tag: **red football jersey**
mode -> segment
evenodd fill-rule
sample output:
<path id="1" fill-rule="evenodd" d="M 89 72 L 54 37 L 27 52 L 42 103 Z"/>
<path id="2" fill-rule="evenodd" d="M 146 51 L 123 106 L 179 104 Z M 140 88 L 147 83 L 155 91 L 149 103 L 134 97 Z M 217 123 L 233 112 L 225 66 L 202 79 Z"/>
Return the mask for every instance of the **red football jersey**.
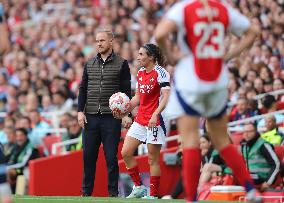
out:
<path id="1" fill-rule="evenodd" d="M 208 1 L 211 9 L 212 19 L 213 22 L 208 22 L 208 15 L 203 5 L 200 1 L 194 1 L 194 2 L 185 6 L 184 11 L 184 22 L 187 35 L 186 40 L 187 43 L 194 55 L 195 71 L 199 78 L 205 81 L 214 81 L 218 79 L 222 69 L 222 58 L 224 54 L 224 39 L 225 35 L 229 22 L 228 10 L 225 6 L 217 1 Z"/>
<path id="2" fill-rule="evenodd" d="M 141 68 L 138 73 L 137 78 L 137 86 L 136 86 L 138 93 L 140 97 L 140 105 L 138 109 L 138 112 L 135 118 L 135 121 L 140 124 L 144 126 L 147 126 L 154 112 L 158 107 L 161 96 L 161 89 L 164 88 L 170 88 L 170 78 L 169 74 L 163 67 L 156 65 L 154 69 L 151 72 L 147 73 L 145 68 Z M 159 118 L 157 124 L 159 126 L 161 122 L 161 118 Z"/>
<path id="3" fill-rule="evenodd" d="M 166 18 L 172 21 L 176 24 L 178 31 L 178 44 L 185 57 L 180 60 L 177 68 L 176 68 L 174 81 L 176 82 L 175 86 L 178 90 L 185 89 L 191 92 L 209 92 L 226 88 L 228 83 L 228 73 L 222 59 L 225 53 L 225 37 L 227 32 L 229 31 L 238 36 L 240 36 L 249 28 L 250 24 L 248 19 L 230 6 L 217 0 L 207 0 L 210 7 L 210 11 L 209 13 L 200 0 L 185 0 L 177 3 L 168 11 Z"/>

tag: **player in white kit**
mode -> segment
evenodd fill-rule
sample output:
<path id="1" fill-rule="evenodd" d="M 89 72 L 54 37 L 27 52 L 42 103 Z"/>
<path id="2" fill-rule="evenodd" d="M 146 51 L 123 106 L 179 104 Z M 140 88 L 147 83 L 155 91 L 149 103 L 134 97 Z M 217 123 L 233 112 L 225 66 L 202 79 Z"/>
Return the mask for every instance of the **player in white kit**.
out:
<path id="1" fill-rule="evenodd" d="M 228 79 L 228 74 L 223 62 L 237 56 L 244 50 L 251 46 L 256 36 L 256 31 L 247 18 L 229 6 L 216 0 L 186 0 L 175 4 L 158 25 L 155 31 L 155 38 L 162 49 L 166 51 L 166 55 L 171 62 L 171 55 L 166 46 L 166 40 L 169 34 L 178 31 L 178 41 L 180 48 L 184 55 L 179 61 L 176 68 L 174 76 L 174 82 L 166 112 L 172 118 L 177 119 L 178 128 L 179 132 L 182 136 L 183 148 L 183 176 L 187 202 L 196 201 L 198 181 L 200 174 L 201 155 L 199 148 L 199 132 L 198 125 L 200 116 L 207 118 L 208 130 L 212 136 L 212 141 L 227 165 L 231 168 L 241 184 L 244 186 L 247 192 L 247 199 L 253 201 L 261 201 L 261 199 L 256 197 L 257 192 L 255 189 L 242 157 L 231 143 L 227 134 L 227 118 L 225 114 L 228 95 L 227 89 Z M 229 52 L 225 54 L 224 40 L 228 31 L 238 36 L 244 36 L 238 46 Z"/>

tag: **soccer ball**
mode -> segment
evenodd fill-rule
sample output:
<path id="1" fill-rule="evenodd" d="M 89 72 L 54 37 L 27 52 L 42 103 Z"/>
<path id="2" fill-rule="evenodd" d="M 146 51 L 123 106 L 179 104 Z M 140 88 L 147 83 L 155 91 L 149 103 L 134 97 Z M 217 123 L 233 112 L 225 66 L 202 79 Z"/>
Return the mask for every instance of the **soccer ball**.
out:
<path id="1" fill-rule="evenodd" d="M 110 97 L 109 102 L 109 106 L 111 110 L 111 111 L 116 112 L 122 114 L 127 113 L 130 106 L 130 100 L 128 96 L 125 93 L 117 92 Z"/>

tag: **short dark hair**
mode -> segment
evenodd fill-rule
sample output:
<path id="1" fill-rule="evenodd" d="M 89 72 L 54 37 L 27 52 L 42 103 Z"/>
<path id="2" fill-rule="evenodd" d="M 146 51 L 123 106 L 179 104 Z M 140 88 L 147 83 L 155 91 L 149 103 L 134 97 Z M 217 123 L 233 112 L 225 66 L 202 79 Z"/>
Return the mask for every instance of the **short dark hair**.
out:
<path id="1" fill-rule="evenodd" d="M 263 105 L 265 109 L 270 109 L 273 104 L 276 103 L 276 100 L 274 96 L 272 95 L 266 95 L 263 100 L 262 102 L 262 106 Z"/>
<path id="2" fill-rule="evenodd" d="M 252 125 L 257 132 L 257 123 L 253 121 L 252 122 L 248 122 L 243 125 Z"/>
<path id="3" fill-rule="evenodd" d="M 28 131 L 24 128 L 18 128 L 17 127 L 16 132 L 18 131 L 21 132 L 26 136 L 28 136 Z"/>

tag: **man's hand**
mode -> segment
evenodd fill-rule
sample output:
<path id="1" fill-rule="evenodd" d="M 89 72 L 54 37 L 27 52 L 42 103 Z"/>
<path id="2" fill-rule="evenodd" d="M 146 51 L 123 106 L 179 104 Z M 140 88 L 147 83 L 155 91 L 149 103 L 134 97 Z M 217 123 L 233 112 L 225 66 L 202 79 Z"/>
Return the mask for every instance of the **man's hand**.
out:
<path id="1" fill-rule="evenodd" d="M 153 113 L 151 118 L 148 124 L 148 127 L 151 128 L 156 126 L 157 124 L 158 119 L 158 115 L 159 114 Z"/>
<path id="2" fill-rule="evenodd" d="M 82 112 L 78 112 L 78 123 L 83 129 L 85 127 L 85 123 L 87 123 L 87 120 L 85 114 Z"/>
<path id="3" fill-rule="evenodd" d="M 130 127 L 132 123 L 132 118 L 131 118 L 126 115 L 126 117 L 125 115 L 122 119 L 122 123 L 123 127 L 128 128 L 126 129 L 130 128 Z"/>

